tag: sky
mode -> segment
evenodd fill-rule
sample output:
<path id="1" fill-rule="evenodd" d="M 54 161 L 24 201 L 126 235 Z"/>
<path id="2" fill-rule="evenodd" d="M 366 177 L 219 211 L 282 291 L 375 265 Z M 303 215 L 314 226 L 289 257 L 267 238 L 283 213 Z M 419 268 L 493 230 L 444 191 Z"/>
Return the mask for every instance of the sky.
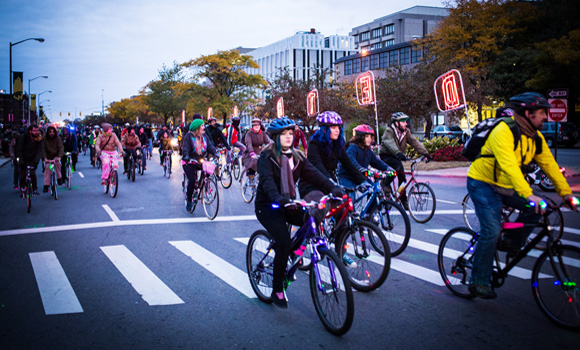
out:
<path id="1" fill-rule="evenodd" d="M 443 0 L 413 0 L 409 2 L 390 0 L 288 0 L 284 1 L 270 0 L 97 0 L 0 0 L 0 88 L 9 92 L 9 44 L 29 38 L 45 38 L 43 43 L 31 40 L 12 47 L 12 70 L 24 72 L 23 89 L 28 92 L 28 79 L 32 95 L 45 91 L 38 100 L 52 122 L 100 111 L 104 101 L 105 108 L 112 102 L 136 95 L 149 82 L 158 78 L 158 72 L 164 65 L 171 67 L 174 62 L 182 63 L 192 59 L 241 46 L 255 48 L 265 46 L 293 35 L 299 31 L 309 31 L 312 27 L 326 36 L 335 34 L 346 35 L 355 27 L 372 21 L 377 18 L 418 5 L 444 7 Z M 48 80 L 34 77 L 48 76 Z"/>

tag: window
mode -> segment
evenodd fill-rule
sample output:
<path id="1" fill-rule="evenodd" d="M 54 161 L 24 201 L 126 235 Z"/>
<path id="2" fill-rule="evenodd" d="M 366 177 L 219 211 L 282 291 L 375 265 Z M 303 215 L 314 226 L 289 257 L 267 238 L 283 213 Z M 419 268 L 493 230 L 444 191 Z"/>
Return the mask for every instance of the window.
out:
<path id="1" fill-rule="evenodd" d="M 409 64 L 410 51 L 410 47 L 400 48 L 400 64 L 403 65 Z"/>
<path id="2" fill-rule="evenodd" d="M 382 43 L 376 43 L 371 46 L 372 50 L 378 49 L 382 48 Z"/>
<path id="3" fill-rule="evenodd" d="M 390 66 L 393 66 L 398 65 L 398 50 L 394 50 L 389 52 L 389 58 Z"/>
<path id="4" fill-rule="evenodd" d="M 395 42 L 394 39 L 389 39 L 391 40 L 386 40 L 384 43 L 384 47 L 386 47 L 394 45 Z"/>
<path id="5" fill-rule="evenodd" d="M 370 32 L 364 32 L 360 34 L 360 42 L 369 40 L 370 36 Z"/>
<path id="6" fill-rule="evenodd" d="M 384 27 L 384 35 L 390 35 L 394 34 L 394 24 L 390 24 Z"/>
<path id="7" fill-rule="evenodd" d="M 372 39 L 375 39 L 381 37 L 382 32 L 381 28 L 376 28 L 378 29 L 373 29 L 372 32 Z"/>
<path id="8" fill-rule="evenodd" d="M 370 68 L 371 70 L 378 69 L 379 59 L 379 55 L 374 54 L 376 55 L 370 55 Z"/>
<path id="9" fill-rule="evenodd" d="M 344 74 L 346 75 L 350 75 L 351 73 L 351 61 L 348 60 L 344 62 Z"/>
<path id="10" fill-rule="evenodd" d="M 352 67 L 352 73 L 355 74 L 360 72 L 360 65 L 361 61 L 360 58 L 358 58 L 351 61 L 353 62 Z"/>
<path id="11" fill-rule="evenodd" d="M 419 49 L 413 49 L 411 52 L 411 63 L 417 63 L 421 61 L 421 50 Z"/>
<path id="12" fill-rule="evenodd" d="M 354 43 L 357 44 L 358 44 L 359 40 L 359 36 L 357 35 L 355 35 L 354 38 Z"/>
<path id="13" fill-rule="evenodd" d="M 361 58 L 361 72 L 364 72 L 369 70 L 369 58 L 368 56 L 366 57 Z"/>
<path id="14" fill-rule="evenodd" d="M 383 52 L 379 54 L 379 60 L 380 68 L 386 68 L 388 65 L 388 52 Z"/>

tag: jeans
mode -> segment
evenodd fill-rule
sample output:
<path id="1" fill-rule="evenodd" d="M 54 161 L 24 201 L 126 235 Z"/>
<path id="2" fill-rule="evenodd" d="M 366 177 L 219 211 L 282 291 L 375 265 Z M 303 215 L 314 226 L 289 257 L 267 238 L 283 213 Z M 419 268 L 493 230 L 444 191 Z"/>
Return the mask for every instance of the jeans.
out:
<path id="1" fill-rule="evenodd" d="M 199 180 L 197 176 L 198 171 L 202 171 L 202 165 L 198 163 L 190 163 L 188 164 L 183 164 L 183 169 L 188 179 L 188 186 L 186 190 L 186 195 L 187 201 L 191 201 L 193 196 L 193 192 L 198 185 L 197 183 Z M 199 175 L 203 177 L 203 174 Z"/>
<path id="2" fill-rule="evenodd" d="M 537 214 L 531 209 L 527 207 L 527 200 L 516 193 L 511 196 L 507 196 L 496 193 L 492 186 L 484 182 L 467 177 L 467 187 L 469 195 L 474 204 L 476 215 L 480 223 L 480 230 L 473 257 L 473 267 L 471 279 L 471 284 L 489 285 L 491 280 L 495 250 L 501 233 L 502 209 L 502 204 L 522 211 L 515 222 L 533 223 L 537 223 L 542 216 Z M 523 245 L 524 241 L 533 229 L 533 227 L 527 227 L 520 229 L 511 229 L 504 234 L 504 239 L 513 246 L 519 246 Z"/>
<path id="3" fill-rule="evenodd" d="M 147 147 L 149 155 L 150 156 L 152 156 L 153 145 L 152 144 L 152 139 L 148 139 L 148 143 Z"/>

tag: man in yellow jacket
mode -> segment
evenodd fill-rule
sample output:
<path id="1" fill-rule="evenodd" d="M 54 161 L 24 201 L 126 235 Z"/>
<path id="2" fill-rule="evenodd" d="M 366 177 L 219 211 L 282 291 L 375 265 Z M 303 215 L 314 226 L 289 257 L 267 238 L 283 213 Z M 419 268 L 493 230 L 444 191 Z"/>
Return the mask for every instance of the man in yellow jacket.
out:
<path id="1" fill-rule="evenodd" d="M 488 299 L 497 297 L 490 284 L 493 265 L 494 253 L 501 231 L 501 211 L 503 203 L 522 212 L 516 221 L 527 223 L 539 222 L 543 210 L 539 209 L 542 198 L 534 195 L 530 186 L 524 176 L 525 166 L 534 160 L 552 181 L 559 196 L 568 202 L 573 195 L 552 154 L 539 130 L 547 119 L 547 108 L 552 107 L 542 94 L 528 92 L 511 97 L 511 109 L 503 109 L 503 116 L 512 116 L 520 131 L 519 136 L 511 130 L 507 123 L 501 122 L 490 133 L 481 151 L 481 156 L 472 163 L 467 174 L 467 188 L 481 226 L 481 231 L 475 249 L 473 259 L 473 267 L 469 290 L 473 295 Z M 514 256 L 521 248 L 532 228 L 524 228 L 504 233 L 500 246 Z M 533 207 L 528 204 L 534 202 Z"/>

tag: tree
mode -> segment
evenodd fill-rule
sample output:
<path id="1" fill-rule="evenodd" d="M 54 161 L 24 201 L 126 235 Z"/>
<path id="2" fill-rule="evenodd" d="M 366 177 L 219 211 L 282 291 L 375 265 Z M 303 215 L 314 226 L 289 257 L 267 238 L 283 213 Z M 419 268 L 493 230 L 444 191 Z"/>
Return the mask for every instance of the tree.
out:
<path id="1" fill-rule="evenodd" d="M 177 117 L 181 115 L 181 111 L 186 107 L 186 99 L 184 94 L 180 94 L 179 86 L 184 82 L 182 67 L 174 61 L 174 66 L 169 68 L 164 65 L 159 72 L 159 79 L 151 81 L 142 89 L 141 94 L 144 95 L 144 101 L 149 110 L 161 116 L 166 124 L 169 118 L 175 124 Z"/>
<path id="2" fill-rule="evenodd" d="M 249 74 L 243 69 L 252 68 L 259 68 L 258 64 L 248 55 L 241 55 L 237 50 L 233 49 L 228 51 L 220 51 L 216 54 L 204 56 L 185 62 L 180 66 L 192 69 L 194 81 L 201 82 L 210 89 L 204 91 L 205 95 L 208 100 L 209 104 L 213 109 L 215 115 L 222 114 L 224 125 L 226 122 L 226 117 L 231 113 L 234 105 L 238 105 L 239 111 L 249 110 L 249 107 L 257 102 L 257 91 L 266 87 L 266 82 L 260 75 L 254 74 Z"/>
<path id="3" fill-rule="evenodd" d="M 117 101 L 113 102 L 107 107 L 107 111 L 110 115 L 115 123 L 124 123 L 128 122 L 132 124 L 136 122 L 136 118 L 139 117 L 141 121 L 148 121 L 147 107 L 144 102 L 144 95 L 138 95 L 130 98 L 121 99 L 121 101 Z"/>

